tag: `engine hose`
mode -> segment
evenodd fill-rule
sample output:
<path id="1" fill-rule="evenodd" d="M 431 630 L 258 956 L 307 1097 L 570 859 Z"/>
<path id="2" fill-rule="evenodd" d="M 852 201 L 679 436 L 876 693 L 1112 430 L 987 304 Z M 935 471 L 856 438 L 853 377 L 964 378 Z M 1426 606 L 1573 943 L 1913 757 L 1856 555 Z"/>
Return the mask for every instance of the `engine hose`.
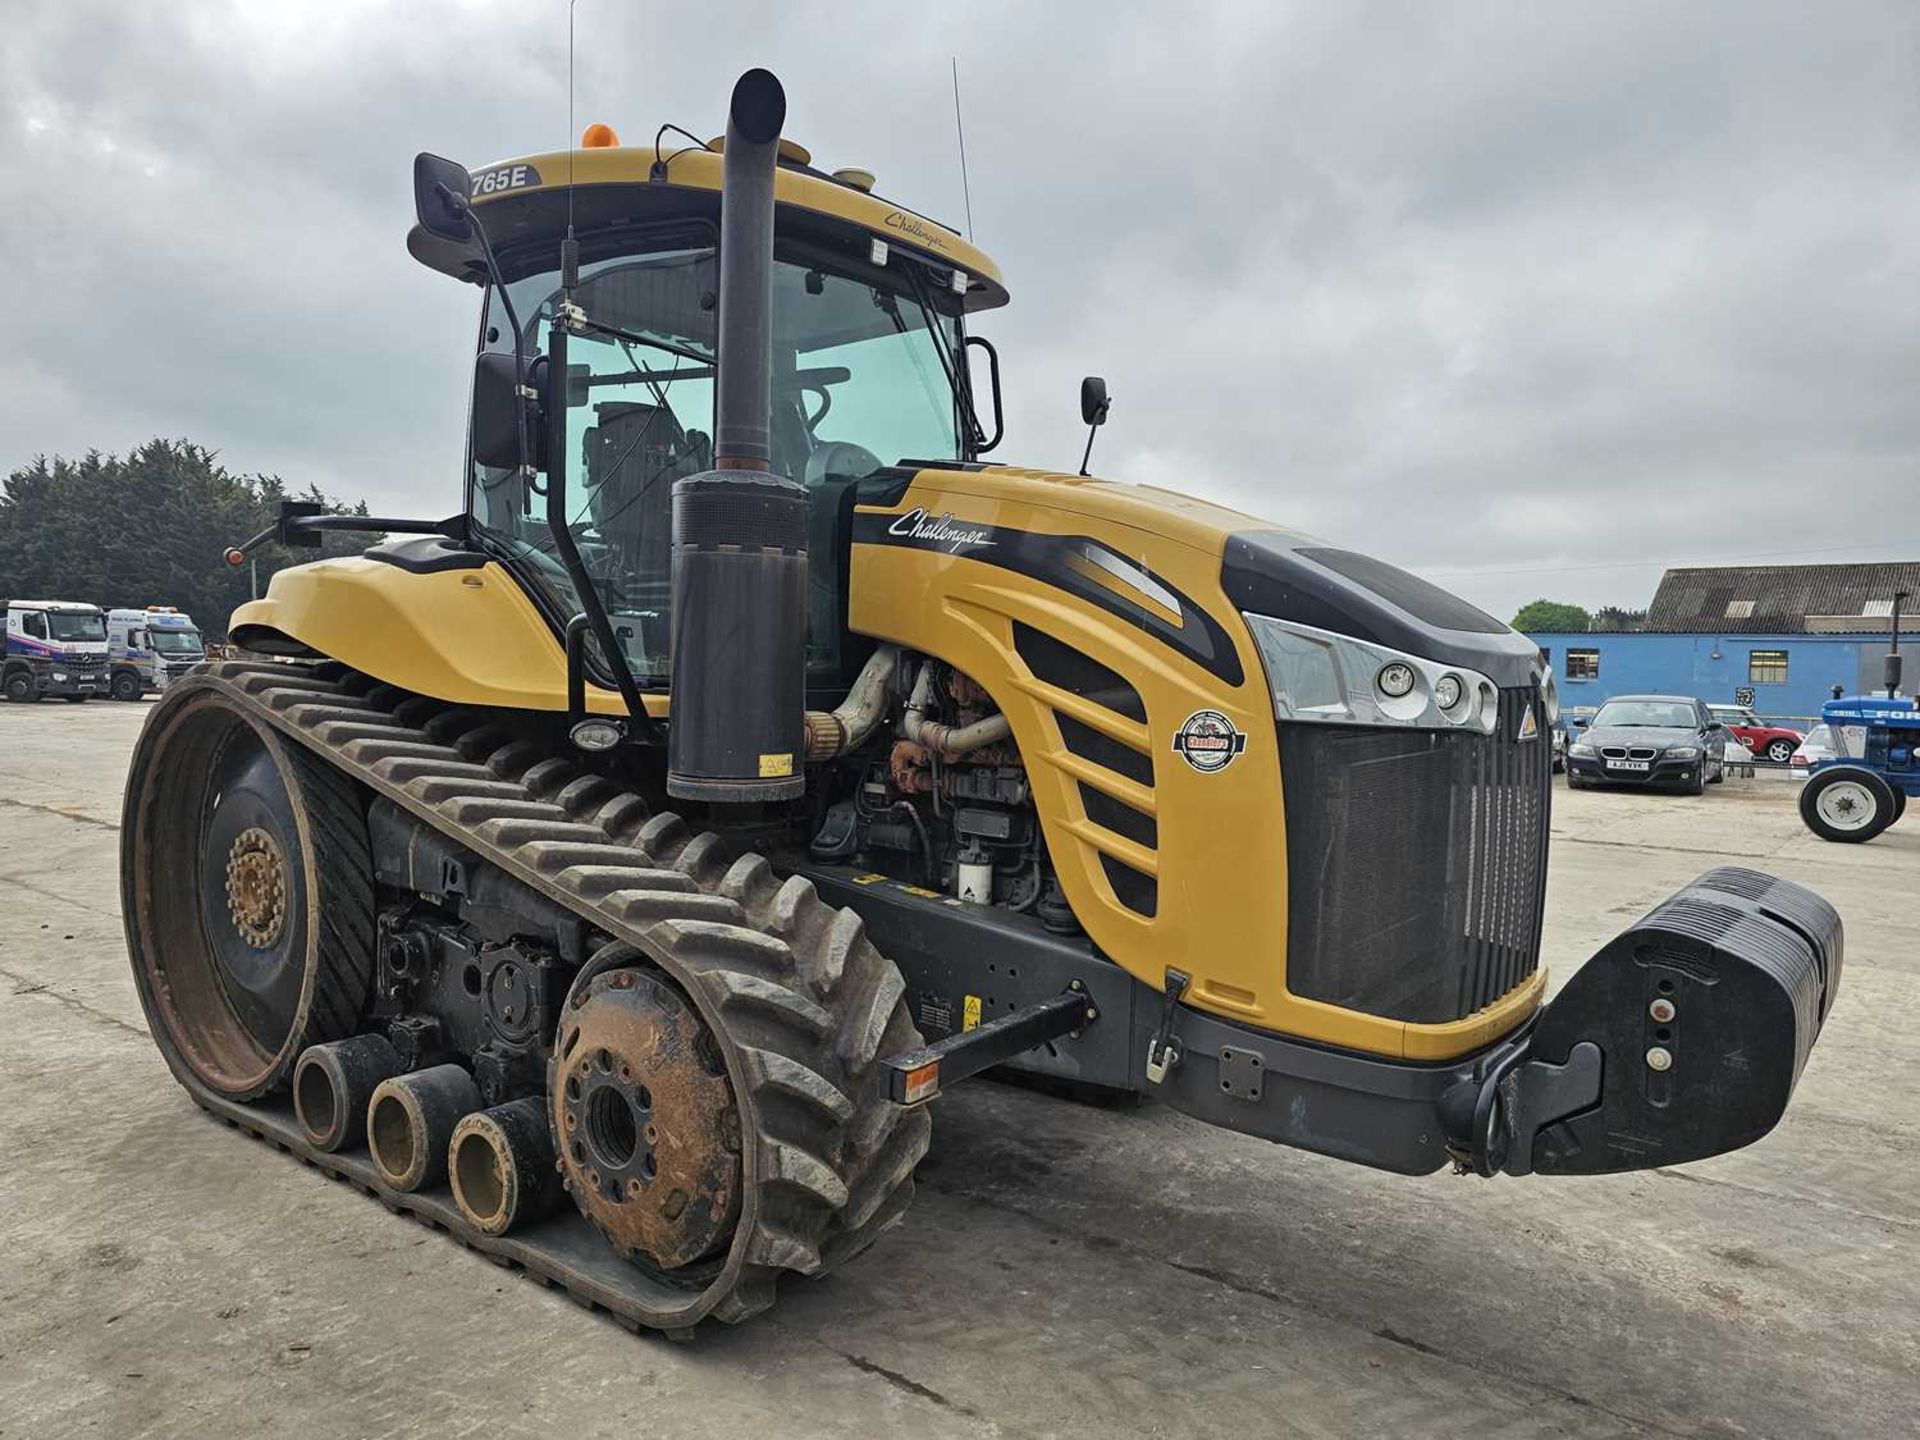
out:
<path id="1" fill-rule="evenodd" d="M 954 758 L 1008 738 L 1011 732 L 1010 722 L 1005 714 L 997 714 L 963 727 L 952 727 L 927 720 L 924 715 L 933 689 L 933 665 L 929 661 L 921 666 L 901 723 L 901 734 L 907 739 L 946 758 Z"/>
<path id="2" fill-rule="evenodd" d="M 899 658 L 898 646 L 881 645 L 872 653 L 843 702 L 831 712 L 809 711 L 804 715 L 807 759 L 813 761 L 832 759 L 858 748 L 868 739 L 885 713 L 888 695 Z"/>

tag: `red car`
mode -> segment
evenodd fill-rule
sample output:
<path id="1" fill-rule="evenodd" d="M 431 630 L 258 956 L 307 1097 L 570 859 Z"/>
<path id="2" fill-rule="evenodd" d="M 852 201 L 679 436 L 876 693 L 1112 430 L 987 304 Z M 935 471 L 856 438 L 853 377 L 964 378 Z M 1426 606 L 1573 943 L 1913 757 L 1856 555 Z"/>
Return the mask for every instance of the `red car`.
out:
<path id="1" fill-rule="evenodd" d="M 1709 703 L 1708 708 L 1715 720 L 1728 728 L 1755 757 L 1780 764 L 1788 763 L 1803 739 L 1802 733 L 1789 727 L 1763 724 L 1750 707 Z"/>

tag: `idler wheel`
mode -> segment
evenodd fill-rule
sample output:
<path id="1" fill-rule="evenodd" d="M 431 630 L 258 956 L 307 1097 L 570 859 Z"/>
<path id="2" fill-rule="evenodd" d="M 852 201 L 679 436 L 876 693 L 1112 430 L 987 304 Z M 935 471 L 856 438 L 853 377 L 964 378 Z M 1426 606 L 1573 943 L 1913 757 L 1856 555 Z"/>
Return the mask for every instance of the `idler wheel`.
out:
<path id="1" fill-rule="evenodd" d="M 739 1215 L 742 1177 L 740 1119 L 720 1046 L 687 997 L 653 970 L 619 969 L 596 976 L 570 1000 L 561 1022 L 549 1096 L 562 1176 L 577 1205 L 620 1253 L 671 1271 L 723 1247 Z"/>
<path id="2" fill-rule="evenodd" d="M 174 1069 L 217 1095 L 244 1102 L 283 1089 L 304 1050 L 351 1033 L 369 992 L 372 967 L 373 885 L 362 797 L 350 781 L 205 689 L 183 688 L 164 697 L 147 719 L 130 768 L 123 829 L 122 903 L 136 982 L 157 1042 Z"/>

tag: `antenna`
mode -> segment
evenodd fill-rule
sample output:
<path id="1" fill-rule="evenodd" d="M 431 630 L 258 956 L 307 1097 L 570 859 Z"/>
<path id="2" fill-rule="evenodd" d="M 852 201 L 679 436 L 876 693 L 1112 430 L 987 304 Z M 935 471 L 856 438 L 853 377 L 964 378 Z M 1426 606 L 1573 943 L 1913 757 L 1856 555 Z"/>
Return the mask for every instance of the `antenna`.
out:
<path id="1" fill-rule="evenodd" d="M 968 240 L 973 240 L 973 226 L 962 120 L 957 65 L 957 57 L 951 57 L 955 114 L 961 172 L 962 176 Z"/>
<path id="2" fill-rule="evenodd" d="M 567 226 L 561 249 L 561 278 L 563 294 L 567 303 L 571 304 L 573 292 L 578 283 L 578 248 L 574 233 L 574 161 L 575 147 L 574 130 L 575 110 L 574 101 L 575 79 L 574 13 L 577 0 L 568 0 L 567 89 Z"/>

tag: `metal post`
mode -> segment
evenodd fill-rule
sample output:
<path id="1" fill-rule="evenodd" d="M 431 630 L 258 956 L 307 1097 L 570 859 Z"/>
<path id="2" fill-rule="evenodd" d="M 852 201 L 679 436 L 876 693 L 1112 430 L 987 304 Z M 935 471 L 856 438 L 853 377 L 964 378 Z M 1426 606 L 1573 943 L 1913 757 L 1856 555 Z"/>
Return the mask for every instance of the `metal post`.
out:
<path id="1" fill-rule="evenodd" d="M 1893 598 L 1891 625 L 1891 645 L 1885 668 L 1885 678 L 1889 700 L 1895 698 L 1899 687 L 1902 665 L 1900 650 L 1900 629 L 1903 603 L 1910 597 L 1910 592 L 1902 590 L 1896 592 Z"/>
<path id="2" fill-rule="evenodd" d="M 259 600 L 259 593 L 257 569 L 257 558 L 252 558 L 250 562 L 250 599 Z"/>

